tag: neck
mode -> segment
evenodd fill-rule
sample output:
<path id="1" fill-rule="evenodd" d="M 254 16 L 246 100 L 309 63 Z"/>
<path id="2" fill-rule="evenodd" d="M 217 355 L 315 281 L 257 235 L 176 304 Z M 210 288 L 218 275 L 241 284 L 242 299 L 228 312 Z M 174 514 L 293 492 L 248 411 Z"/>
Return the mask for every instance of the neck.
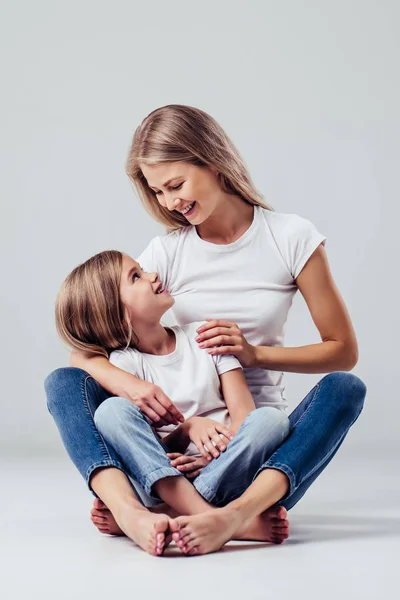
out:
<path id="1" fill-rule="evenodd" d="M 157 355 L 167 355 L 174 351 L 175 347 L 175 336 L 171 330 L 163 327 L 161 323 L 153 324 L 143 323 L 139 326 L 135 326 L 134 331 L 139 340 L 137 348 L 140 352 Z"/>
<path id="2" fill-rule="evenodd" d="M 207 220 L 196 227 L 198 235 L 204 240 L 219 244 L 227 244 L 232 243 L 242 236 L 245 231 L 249 228 L 253 220 L 254 214 L 254 206 L 248 203 L 238 196 L 225 194 L 223 200 L 218 203 L 218 207 Z"/>

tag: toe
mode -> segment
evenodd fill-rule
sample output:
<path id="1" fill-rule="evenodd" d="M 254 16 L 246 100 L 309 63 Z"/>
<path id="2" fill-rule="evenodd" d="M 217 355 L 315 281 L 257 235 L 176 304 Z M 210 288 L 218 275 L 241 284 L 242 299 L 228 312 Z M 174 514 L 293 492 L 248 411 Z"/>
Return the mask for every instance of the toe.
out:
<path id="1" fill-rule="evenodd" d="M 168 527 L 169 523 L 168 519 L 166 516 L 165 518 L 161 518 L 155 522 L 154 527 L 157 534 L 164 534 Z"/>
<path id="2" fill-rule="evenodd" d="M 286 519 L 287 515 L 288 514 L 286 509 L 282 506 L 280 506 L 277 514 L 279 519 Z"/>

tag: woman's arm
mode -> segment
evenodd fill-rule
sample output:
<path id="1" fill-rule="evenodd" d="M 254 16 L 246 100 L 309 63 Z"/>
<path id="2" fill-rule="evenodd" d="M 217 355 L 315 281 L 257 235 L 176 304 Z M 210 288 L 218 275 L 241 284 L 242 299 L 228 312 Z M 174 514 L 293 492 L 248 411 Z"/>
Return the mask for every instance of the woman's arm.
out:
<path id="1" fill-rule="evenodd" d="M 325 373 L 340 370 L 351 370 L 356 364 L 358 360 L 358 347 L 356 337 L 348 311 L 332 277 L 324 247 L 320 245 L 314 252 L 303 268 L 297 279 L 296 283 L 306 302 L 313 320 L 320 334 L 322 342 L 305 346 L 289 348 L 261 346 L 255 348 L 255 354 L 252 366 L 275 370 L 291 372 L 312 373 Z"/>
<path id="2" fill-rule="evenodd" d="M 106 357 L 100 356 L 90 356 L 74 351 L 70 357 L 70 366 L 82 369 L 91 375 L 104 389 L 108 390 L 111 394 L 125 398 L 129 400 L 135 405 L 153 422 L 159 426 L 173 424 L 175 425 L 184 421 L 184 417 L 172 402 L 168 396 L 156 385 L 140 379 L 134 375 L 125 371 L 110 363 Z"/>
<path id="3" fill-rule="evenodd" d="M 338 370 L 350 371 L 358 362 L 358 350 L 356 336 L 347 310 L 331 274 L 325 250 L 322 243 L 313 253 L 297 278 L 296 283 L 306 302 L 313 320 L 320 334 L 322 342 L 298 347 L 253 346 L 249 344 L 238 326 L 232 322 L 220 320 L 209 320 L 197 330 L 199 335 L 196 339 L 205 348 L 211 348 L 209 354 L 234 354 L 244 367 L 259 368 L 281 371 L 303 373 L 326 373 Z"/>
<path id="4" fill-rule="evenodd" d="M 220 375 L 221 387 L 223 396 L 226 403 L 231 420 L 231 429 L 235 434 L 242 423 L 250 412 L 256 409 L 255 404 L 242 369 L 238 368 Z"/>

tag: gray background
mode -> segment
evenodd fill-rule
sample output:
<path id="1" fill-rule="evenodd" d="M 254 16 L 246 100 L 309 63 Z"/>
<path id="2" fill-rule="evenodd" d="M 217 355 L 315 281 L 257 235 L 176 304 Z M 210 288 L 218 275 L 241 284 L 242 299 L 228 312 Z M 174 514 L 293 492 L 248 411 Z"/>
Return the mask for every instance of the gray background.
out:
<path id="1" fill-rule="evenodd" d="M 58 434 L 46 408 L 42 381 L 53 368 L 68 364 L 68 354 L 56 336 L 53 314 L 55 296 L 63 279 L 74 266 L 100 250 L 114 247 L 136 256 L 152 236 L 163 231 L 142 209 L 123 170 L 132 131 L 152 109 L 170 103 L 190 104 L 206 110 L 220 122 L 241 152 L 256 184 L 270 204 L 279 212 L 295 212 L 311 220 L 327 237 L 326 247 L 334 277 L 349 309 L 359 341 L 360 359 L 354 371 L 369 387 L 365 411 L 346 442 L 345 453 L 374 453 L 378 445 L 394 443 L 398 431 L 399 403 L 395 373 L 398 361 L 399 159 L 399 3 L 394 1 L 324 1 L 170 2 L 151 3 L 83 1 L 3 0 L 0 36 L 2 46 L 1 139 L 1 362 L 2 368 L 0 442 L 2 454 L 63 453 Z M 320 340 L 299 293 L 289 318 L 286 345 L 302 345 Z M 321 376 L 317 375 L 287 374 L 287 398 L 294 407 Z"/>
<path id="2" fill-rule="evenodd" d="M 11 600 L 25 598 L 80 600 L 126 597 L 175 599 L 183 594 L 193 600 L 215 597 L 248 598 L 375 600 L 384 594 L 396 598 L 400 531 L 399 433 L 398 356 L 399 165 L 400 161 L 399 2 L 387 0 L 308 0 L 186 1 L 2 0 L 0 7 L 1 80 L 0 109 L 1 288 L 0 501 L 0 596 Z M 365 410 L 333 461 L 289 514 L 291 537 L 281 546 L 230 541 L 220 553 L 189 559 L 171 544 L 162 560 L 150 557 L 127 539 L 99 535 L 88 518 L 92 497 L 66 454 L 46 406 L 42 380 L 54 368 L 68 364 L 68 353 L 56 336 L 53 313 L 55 296 L 63 279 L 74 266 L 100 250 L 115 247 L 136 256 L 153 235 L 163 232 L 142 210 L 123 169 L 133 130 L 152 109 L 170 103 L 190 104 L 206 110 L 220 122 L 243 155 L 256 184 L 277 211 L 297 213 L 311 220 L 327 237 L 326 248 L 334 277 L 349 309 L 359 339 L 360 359 L 354 370 L 369 386 Z M 313 344 L 320 339 L 299 293 L 289 316 L 286 345 Z M 321 375 L 286 374 L 287 396 L 293 408 Z"/>

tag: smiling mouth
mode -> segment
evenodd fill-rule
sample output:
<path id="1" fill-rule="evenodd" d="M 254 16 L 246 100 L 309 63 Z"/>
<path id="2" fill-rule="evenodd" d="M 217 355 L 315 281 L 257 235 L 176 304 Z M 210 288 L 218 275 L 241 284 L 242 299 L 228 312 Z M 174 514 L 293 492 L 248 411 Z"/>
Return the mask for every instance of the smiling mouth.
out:
<path id="1" fill-rule="evenodd" d="M 183 209 L 181 212 L 181 214 L 185 216 L 187 214 L 193 209 L 196 203 L 195 201 Z"/>

